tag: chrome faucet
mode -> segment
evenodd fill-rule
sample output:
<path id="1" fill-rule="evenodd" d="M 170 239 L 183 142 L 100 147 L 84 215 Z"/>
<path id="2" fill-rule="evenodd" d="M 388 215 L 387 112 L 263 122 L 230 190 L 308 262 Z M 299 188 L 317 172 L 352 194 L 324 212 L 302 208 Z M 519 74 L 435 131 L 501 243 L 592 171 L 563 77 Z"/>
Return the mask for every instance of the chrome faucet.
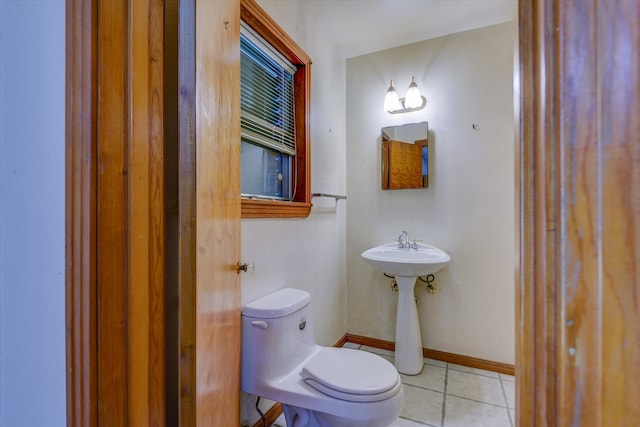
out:
<path id="1" fill-rule="evenodd" d="M 409 236 L 408 232 L 403 230 L 399 236 L 398 239 L 398 248 L 403 249 L 401 248 L 405 248 L 410 249 Z"/>

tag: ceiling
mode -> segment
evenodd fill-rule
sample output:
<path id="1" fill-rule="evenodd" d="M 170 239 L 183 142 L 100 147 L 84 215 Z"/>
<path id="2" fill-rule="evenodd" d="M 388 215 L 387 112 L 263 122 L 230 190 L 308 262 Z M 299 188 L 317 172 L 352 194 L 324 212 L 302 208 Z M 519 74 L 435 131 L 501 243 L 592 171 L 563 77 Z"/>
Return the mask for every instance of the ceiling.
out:
<path id="1" fill-rule="evenodd" d="M 311 13 L 320 21 L 328 36 L 337 43 L 346 58 L 429 39 L 457 32 L 464 31 L 513 20 L 518 0 L 304 0 Z"/>

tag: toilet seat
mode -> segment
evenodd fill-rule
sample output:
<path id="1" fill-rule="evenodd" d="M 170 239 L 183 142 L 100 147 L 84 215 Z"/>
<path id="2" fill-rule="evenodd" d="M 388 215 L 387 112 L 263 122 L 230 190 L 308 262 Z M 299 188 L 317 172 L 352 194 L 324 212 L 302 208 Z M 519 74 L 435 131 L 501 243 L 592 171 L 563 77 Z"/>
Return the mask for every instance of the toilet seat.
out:
<path id="1" fill-rule="evenodd" d="M 358 402 L 373 402 L 387 399 L 397 394 L 401 387 L 401 380 L 395 367 L 382 357 L 362 351 L 342 348 L 325 348 L 309 361 L 302 370 L 301 375 L 303 379 L 308 385 L 325 394 L 342 400 Z"/>

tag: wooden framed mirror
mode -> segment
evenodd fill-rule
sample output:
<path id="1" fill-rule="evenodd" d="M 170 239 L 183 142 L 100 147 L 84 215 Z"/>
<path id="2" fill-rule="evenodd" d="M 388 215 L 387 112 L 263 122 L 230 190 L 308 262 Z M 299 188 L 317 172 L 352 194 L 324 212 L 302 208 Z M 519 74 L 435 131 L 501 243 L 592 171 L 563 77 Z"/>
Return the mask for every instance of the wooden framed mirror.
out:
<path id="1" fill-rule="evenodd" d="M 382 142 L 382 190 L 410 189 L 427 188 L 429 163 L 428 158 L 428 122 L 424 122 L 407 124 L 398 126 L 391 126 L 382 128 L 381 136 Z"/>

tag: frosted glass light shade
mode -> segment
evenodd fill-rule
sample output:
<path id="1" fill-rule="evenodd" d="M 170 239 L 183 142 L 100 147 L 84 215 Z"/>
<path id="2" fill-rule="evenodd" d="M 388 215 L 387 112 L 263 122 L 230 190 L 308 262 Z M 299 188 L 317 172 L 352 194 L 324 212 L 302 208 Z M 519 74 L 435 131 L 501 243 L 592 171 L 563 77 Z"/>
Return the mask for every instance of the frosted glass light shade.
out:
<path id="1" fill-rule="evenodd" d="M 384 104 L 384 111 L 393 111 L 402 109 L 402 105 L 401 105 L 399 97 L 393 85 L 393 81 L 390 81 L 390 85 L 386 93 Z"/>
<path id="2" fill-rule="evenodd" d="M 407 91 L 406 96 L 404 103 L 405 108 L 417 108 L 421 106 L 423 101 L 422 102 L 422 97 L 420 92 L 415 81 L 415 77 L 413 77 L 410 85 Z"/>

